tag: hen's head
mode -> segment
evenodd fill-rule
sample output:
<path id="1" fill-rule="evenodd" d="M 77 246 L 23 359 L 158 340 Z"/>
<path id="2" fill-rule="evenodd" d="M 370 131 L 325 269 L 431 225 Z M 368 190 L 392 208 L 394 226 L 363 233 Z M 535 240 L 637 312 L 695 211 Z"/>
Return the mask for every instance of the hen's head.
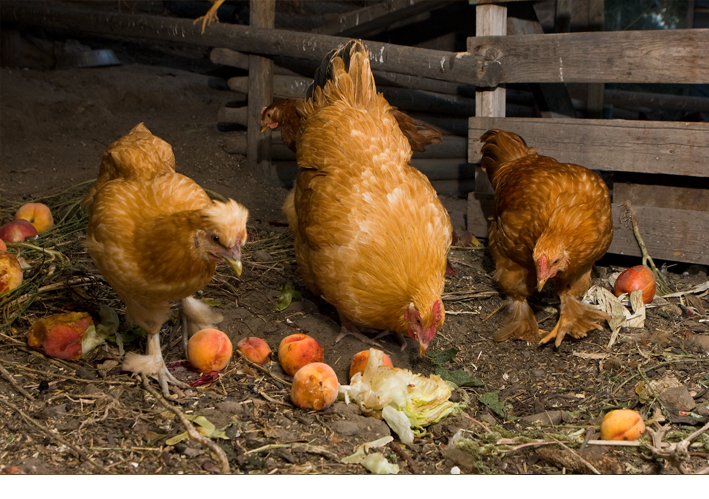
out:
<path id="1" fill-rule="evenodd" d="M 279 105 L 279 101 L 276 101 L 266 107 L 262 108 L 261 113 L 261 132 L 265 131 L 269 127 L 272 129 L 276 129 L 279 125 L 279 123 L 282 119 L 282 110 Z"/>
<path id="2" fill-rule="evenodd" d="M 566 250 L 561 243 L 560 238 L 545 238 L 541 236 L 534 248 L 533 258 L 537 272 L 537 283 L 538 291 L 541 291 L 544 285 L 548 279 L 555 277 L 557 273 L 565 271 L 569 264 L 569 256 Z"/>
<path id="3" fill-rule="evenodd" d="M 206 259 L 218 262 L 225 261 L 232 267 L 238 276 L 242 274 L 241 248 L 247 239 L 246 223 L 248 216 L 248 210 L 237 202 L 231 199 L 224 203 L 213 200 L 213 205 L 202 210 L 201 228 L 197 232 L 195 236 L 195 245 L 199 253 Z"/>
<path id="4" fill-rule="evenodd" d="M 408 324 L 408 335 L 419 342 L 420 350 L 420 356 L 424 355 L 430 342 L 444 322 L 445 316 L 444 308 L 441 300 L 437 299 L 433 304 L 429 310 L 424 310 L 423 313 L 419 312 L 414 303 L 410 303 L 404 312 L 404 317 Z"/>

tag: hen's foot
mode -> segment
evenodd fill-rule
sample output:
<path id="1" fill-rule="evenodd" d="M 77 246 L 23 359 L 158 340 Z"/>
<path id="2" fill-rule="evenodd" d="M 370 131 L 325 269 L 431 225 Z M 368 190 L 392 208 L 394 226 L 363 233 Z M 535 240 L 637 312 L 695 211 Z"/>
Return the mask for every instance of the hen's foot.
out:
<path id="1" fill-rule="evenodd" d="M 381 349 L 381 345 L 372 339 L 363 334 L 356 325 L 355 325 L 341 314 L 340 315 L 341 327 L 341 331 L 339 335 L 335 338 L 335 344 L 342 340 L 345 336 L 349 334 L 355 337 L 364 343 Z"/>
<path id="2" fill-rule="evenodd" d="M 539 338 L 539 331 L 537 321 L 531 308 L 526 300 L 512 300 L 507 304 L 506 309 L 507 315 L 502 324 L 500 330 L 493 334 L 493 339 L 498 342 L 505 341 L 511 337 L 523 340 L 531 344 L 535 344 Z"/>
<path id="3" fill-rule="evenodd" d="M 202 21 L 202 27 L 201 34 L 204 34 L 205 28 L 213 23 L 219 23 L 217 12 L 220 6 L 224 0 L 222 0 L 215 3 L 208 11 L 205 15 L 198 18 L 193 21 L 193 25 L 199 23 L 197 22 Z"/>
<path id="4" fill-rule="evenodd" d="M 386 336 L 393 335 L 400 347 L 400 351 L 403 352 L 406 347 L 406 338 L 404 335 L 388 330 L 384 330 L 377 334 L 372 340 L 377 340 Z"/>
<path id="5" fill-rule="evenodd" d="M 148 355 L 140 355 L 130 352 L 126 354 L 122 367 L 123 370 L 129 371 L 146 375 L 150 375 L 157 378 L 162 390 L 164 396 L 169 398 L 170 394 L 168 386 L 173 385 L 183 388 L 190 388 L 188 385 L 176 379 L 168 370 L 165 364 L 162 356 L 158 334 L 148 335 Z"/>
<path id="6" fill-rule="evenodd" d="M 588 332 L 595 329 L 602 329 L 602 325 L 599 321 L 606 320 L 610 317 L 606 313 L 594 307 L 580 302 L 573 298 L 563 296 L 560 311 L 560 317 L 554 328 L 540 340 L 540 344 L 544 344 L 555 338 L 555 346 L 559 347 L 564 337 L 568 334 L 577 339 L 586 337 Z M 547 331 L 542 331 L 543 335 Z"/>

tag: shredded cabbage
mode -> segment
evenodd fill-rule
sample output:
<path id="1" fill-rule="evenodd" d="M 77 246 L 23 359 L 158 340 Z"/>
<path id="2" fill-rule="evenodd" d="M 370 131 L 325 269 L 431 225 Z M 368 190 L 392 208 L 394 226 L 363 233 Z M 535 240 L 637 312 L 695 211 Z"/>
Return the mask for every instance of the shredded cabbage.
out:
<path id="1" fill-rule="evenodd" d="M 413 442 L 414 435 L 419 436 L 425 433 L 423 427 L 439 421 L 460 408 L 462 404 L 457 404 L 448 400 L 451 395 L 451 386 L 437 375 L 427 377 L 415 374 L 408 370 L 382 365 L 383 352 L 370 348 L 368 361 L 363 373 L 358 373 L 354 375 L 349 385 L 340 386 L 340 394 L 347 404 L 352 401 L 358 404 L 364 414 L 382 419 L 398 434 L 403 444 L 409 444 Z"/>

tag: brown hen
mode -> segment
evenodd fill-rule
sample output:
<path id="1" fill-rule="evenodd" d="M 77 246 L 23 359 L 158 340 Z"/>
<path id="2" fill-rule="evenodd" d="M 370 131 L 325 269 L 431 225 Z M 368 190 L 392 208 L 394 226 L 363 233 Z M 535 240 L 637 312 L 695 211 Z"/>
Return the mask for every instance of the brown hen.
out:
<path id="1" fill-rule="evenodd" d="M 241 248 L 247 239 L 246 224 L 248 210 L 231 199 L 225 203 L 211 200 L 201 187 L 189 178 L 174 171 L 175 161 L 171 146 L 155 136 L 141 123 L 128 134 L 110 145 L 102 155 L 100 171 L 96 182 L 82 202 L 89 212 L 86 246 L 97 268 L 125 304 L 127 321 L 143 328 L 148 334 L 147 357 L 128 353 L 122 366 L 126 370 L 157 376 L 164 393 L 169 396 L 168 383 L 184 386 L 166 370 L 160 348 L 159 331 L 170 315 L 171 302 L 181 300 L 183 319 L 183 333 L 219 322 L 222 318 L 200 302 L 188 297 L 208 284 L 214 274 L 217 263 L 226 261 L 241 275 Z"/>
<path id="2" fill-rule="evenodd" d="M 418 341 L 421 355 L 445 320 L 445 312 L 441 297 L 444 286 L 446 259 L 452 236 L 450 219 L 427 178 L 410 165 L 411 147 L 402 132 L 388 103 L 376 90 L 365 47 L 359 41 L 354 41 L 328 57 L 323 64 L 328 66 L 329 81 L 314 90 L 312 99 L 298 101 L 298 113 L 302 118 L 302 135 L 298 138 L 297 155 L 299 170 L 294 189 L 287 197 L 283 208 L 294 236 L 297 264 L 306 284 L 313 293 L 322 297 L 337 308 L 344 331 L 356 331 L 357 326 L 388 330 L 408 335 Z M 350 66 L 345 66 L 342 56 L 346 52 Z"/>
<path id="3" fill-rule="evenodd" d="M 552 158 L 540 155 L 516 134 L 494 129 L 482 135 L 482 164 L 495 191 L 494 217 L 489 232 L 489 248 L 496 265 L 495 278 L 509 299 L 509 314 L 502 327 L 493 337 L 498 342 L 513 337 L 535 344 L 541 339 L 538 324 L 526 298 L 536 290 L 541 291 L 547 279 L 556 278 L 555 292 L 561 301 L 559 320 L 553 330 L 540 340 L 543 344 L 554 338 L 557 348 L 566 334 L 579 338 L 586 336 L 587 332 L 600 327 L 598 321 L 609 318 L 604 312 L 576 300 L 590 288 L 592 264 L 604 255 L 611 244 L 613 229 L 609 191 L 602 179 L 592 171 L 582 166 L 560 163 Z"/>

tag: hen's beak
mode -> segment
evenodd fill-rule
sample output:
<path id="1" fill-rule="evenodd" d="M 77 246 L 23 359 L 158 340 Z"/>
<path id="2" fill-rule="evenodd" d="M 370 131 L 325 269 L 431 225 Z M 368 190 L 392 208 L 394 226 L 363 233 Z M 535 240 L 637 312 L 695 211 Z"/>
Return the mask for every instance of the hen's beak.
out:
<path id="1" fill-rule="evenodd" d="M 424 344 L 423 342 L 419 341 L 419 349 L 420 357 L 424 357 L 428 348 L 428 345 Z"/>
<path id="2" fill-rule="evenodd" d="M 541 292 L 547 280 L 546 278 L 538 278 L 537 281 L 537 288 L 539 292 Z"/>
<path id="3" fill-rule="evenodd" d="M 241 276 L 243 270 L 242 263 L 240 258 L 231 258 L 225 257 L 224 259 L 234 271 L 237 276 Z"/>
<path id="4" fill-rule="evenodd" d="M 261 127 L 261 131 L 262 133 L 265 132 L 268 127 L 268 125 L 264 125 Z"/>

